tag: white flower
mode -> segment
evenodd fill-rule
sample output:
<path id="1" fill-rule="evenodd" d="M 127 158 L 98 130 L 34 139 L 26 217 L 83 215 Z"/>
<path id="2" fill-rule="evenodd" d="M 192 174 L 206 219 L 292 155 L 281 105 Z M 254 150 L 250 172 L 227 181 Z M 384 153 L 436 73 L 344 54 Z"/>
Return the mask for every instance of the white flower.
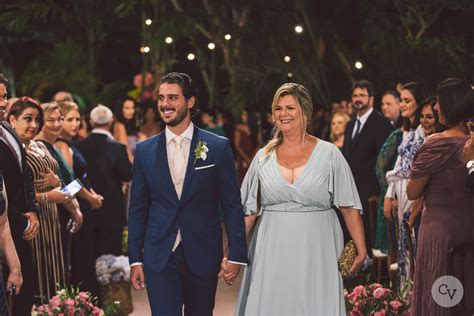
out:
<path id="1" fill-rule="evenodd" d="M 202 147 L 203 151 L 207 153 L 209 150 L 206 144 L 205 143 Z"/>
<path id="2" fill-rule="evenodd" d="M 205 151 L 201 152 L 200 158 L 204 161 L 207 159 L 207 155 L 206 152 L 208 151 Z"/>

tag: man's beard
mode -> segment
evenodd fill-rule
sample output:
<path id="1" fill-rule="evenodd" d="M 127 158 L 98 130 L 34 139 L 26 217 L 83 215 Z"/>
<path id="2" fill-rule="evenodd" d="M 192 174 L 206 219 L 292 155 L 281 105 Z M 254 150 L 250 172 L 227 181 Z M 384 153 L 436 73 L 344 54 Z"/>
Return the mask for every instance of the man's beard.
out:
<path id="1" fill-rule="evenodd" d="M 354 107 L 357 112 L 358 112 L 368 109 L 370 105 L 368 104 L 370 103 L 362 103 L 356 104 L 358 103 L 354 104 Z"/>
<path id="2" fill-rule="evenodd" d="M 188 112 L 187 108 L 183 108 L 182 110 L 177 110 L 176 117 L 168 122 L 165 121 L 165 124 L 173 127 L 179 125 L 186 117 L 188 113 Z"/>

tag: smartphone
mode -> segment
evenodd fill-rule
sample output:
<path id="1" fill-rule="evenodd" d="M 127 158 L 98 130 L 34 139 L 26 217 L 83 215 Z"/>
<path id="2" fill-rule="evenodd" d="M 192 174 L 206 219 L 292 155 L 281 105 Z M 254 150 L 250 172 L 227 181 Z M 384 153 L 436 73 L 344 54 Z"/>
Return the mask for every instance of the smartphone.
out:
<path id="1" fill-rule="evenodd" d="M 83 184 L 77 179 L 75 179 L 67 185 L 60 190 L 70 196 L 74 196 L 83 189 Z"/>

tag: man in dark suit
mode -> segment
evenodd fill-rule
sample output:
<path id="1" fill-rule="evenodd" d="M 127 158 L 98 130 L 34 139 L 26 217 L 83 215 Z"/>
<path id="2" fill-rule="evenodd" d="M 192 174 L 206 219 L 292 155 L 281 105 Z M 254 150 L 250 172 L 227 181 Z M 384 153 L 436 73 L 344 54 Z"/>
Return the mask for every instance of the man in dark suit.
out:
<path id="1" fill-rule="evenodd" d="M 126 146 L 115 141 L 110 131 L 113 121 L 113 115 L 110 109 L 103 105 L 99 105 L 90 112 L 90 121 L 93 129 L 90 135 L 83 141 L 78 143 L 77 147 L 87 161 L 88 171 L 88 175 L 91 185 L 97 193 L 104 197 L 103 204 L 99 209 L 94 210 L 92 214 L 93 236 L 96 258 L 105 254 L 120 255 L 122 252 L 122 231 L 124 226 L 126 226 L 126 214 L 124 196 L 122 189 L 123 183 L 131 180 L 131 164 L 128 158 Z"/>
<path id="2" fill-rule="evenodd" d="M 352 89 L 352 101 L 356 116 L 347 124 L 342 151 L 351 168 L 362 203 L 364 211 L 363 215 L 366 244 L 369 254 L 374 242 L 371 237 L 370 221 L 376 222 L 376 212 L 372 213 L 373 218 L 369 219 L 369 199 L 375 199 L 379 192 L 375 171 L 375 163 L 380 150 L 387 137 L 392 130 L 392 126 L 388 120 L 384 118 L 381 114 L 373 109 L 374 97 L 374 86 L 368 81 L 362 80 L 354 83 Z"/>
<path id="3" fill-rule="evenodd" d="M 190 77 L 183 73 L 171 73 L 162 78 L 158 92 L 158 110 L 167 127 L 164 131 L 138 144 L 134 161 L 131 200 L 129 212 L 129 255 L 131 267 L 131 283 L 135 289 L 143 289 L 146 280 L 147 291 L 153 315 L 182 315 L 183 304 L 185 315 L 212 315 L 214 307 L 218 273 L 230 281 L 226 275 L 235 276 L 239 273 L 240 265 L 245 265 L 247 261 L 244 216 L 235 166 L 229 140 L 197 128 L 191 123 L 191 111 L 196 103 L 196 93 Z M 219 200 L 224 210 L 229 246 L 228 260 L 223 257 L 223 244 L 219 213 Z"/>
<path id="4" fill-rule="evenodd" d="M 13 298 L 13 315 L 29 315 L 33 304 L 35 279 L 34 275 L 32 247 L 28 241 L 36 237 L 39 231 L 39 223 L 38 216 L 39 208 L 35 198 L 35 194 L 32 176 L 27 167 L 25 151 L 17 135 L 13 129 L 8 123 L 4 121 L 7 91 L 6 89 L 8 81 L 3 74 L 0 74 L 0 167 L 3 175 L 3 179 L 8 189 L 7 194 L 9 205 L 8 219 L 10 224 L 11 233 L 21 264 L 21 270 L 24 280 L 23 289 L 20 294 Z M 4 275 L 8 275 L 8 266 L 4 265 L 5 272 Z"/>

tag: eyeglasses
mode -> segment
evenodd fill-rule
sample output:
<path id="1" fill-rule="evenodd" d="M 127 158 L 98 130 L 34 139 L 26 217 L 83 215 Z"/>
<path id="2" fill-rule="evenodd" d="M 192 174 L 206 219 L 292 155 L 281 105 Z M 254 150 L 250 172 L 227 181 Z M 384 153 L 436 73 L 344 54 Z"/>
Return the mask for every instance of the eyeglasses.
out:
<path id="1" fill-rule="evenodd" d="M 355 98 L 359 98 L 357 97 L 364 98 L 370 96 L 367 94 L 353 94 L 352 97 Z"/>
<path id="2" fill-rule="evenodd" d="M 64 117 L 61 117 L 57 118 L 50 118 L 44 121 L 50 125 L 54 125 L 56 123 L 60 124 L 64 121 Z"/>

